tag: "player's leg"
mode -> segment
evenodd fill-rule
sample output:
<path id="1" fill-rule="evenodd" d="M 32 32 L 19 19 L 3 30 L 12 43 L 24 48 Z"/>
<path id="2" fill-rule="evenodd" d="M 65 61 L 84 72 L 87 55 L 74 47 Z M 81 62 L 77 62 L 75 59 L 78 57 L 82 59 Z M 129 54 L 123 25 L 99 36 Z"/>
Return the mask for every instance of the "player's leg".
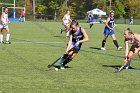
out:
<path id="1" fill-rule="evenodd" d="M 104 34 L 104 39 L 102 41 L 102 45 L 101 50 L 106 50 L 105 47 L 106 41 L 109 35 Z"/>
<path id="2" fill-rule="evenodd" d="M 4 43 L 3 39 L 4 29 L 6 28 L 1 28 L 0 35 L 0 42 L 1 44 Z"/>
<path id="3" fill-rule="evenodd" d="M 64 61 L 69 57 L 68 54 L 73 48 L 73 46 L 71 45 L 69 50 L 68 53 L 67 53 L 63 55 L 62 56 L 59 62 L 60 62 L 60 69 L 64 69 Z"/>
<path id="4" fill-rule="evenodd" d="M 90 30 L 94 24 L 93 22 L 90 22 Z"/>
<path id="5" fill-rule="evenodd" d="M 69 37 L 70 33 L 70 25 L 66 25 L 66 37 Z"/>
<path id="6" fill-rule="evenodd" d="M 6 42 L 4 43 L 8 44 L 11 44 L 10 39 L 10 31 L 8 27 L 6 27 L 6 33 L 7 31 L 6 36 Z"/>
<path id="7" fill-rule="evenodd" d="M 78 51 L 77 49 L 73 48 L 68 54 L 68 58 L 65 60 L 63 64 L 64 66 L 71 61 L 72 61 L 73 58 L 77 55 Z"/>
<path id="8" fill-rule="evenodd" d="M 119 69 L 119 71 L 122 71 L 124 69 L 128 69 L 133 68 L 129 65 L 131 64 L 131 60 L 135 53 L 138 49 L 136 46 L 132 46 L 130 49 L 130 50 L 127 57 L 125 58 L 124 63 Z"/>
<path id="9" fill-rule="evenodd" d="M 120 47 L 116 39 L 115 34 L 112 34 L 111 36 L 113 40 L 114 44 L 117 48 L 119 50 L 123 49 L 122 48 L 121 45 Z"/>

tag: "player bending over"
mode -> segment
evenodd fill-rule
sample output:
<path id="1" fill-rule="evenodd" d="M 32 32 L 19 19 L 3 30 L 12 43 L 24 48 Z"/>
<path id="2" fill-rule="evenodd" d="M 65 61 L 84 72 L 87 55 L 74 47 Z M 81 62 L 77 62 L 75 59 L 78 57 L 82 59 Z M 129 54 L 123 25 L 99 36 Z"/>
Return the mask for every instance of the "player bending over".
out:
<path id="1" fill-rule="evenodd" d="M 104 31 L 104 38 L 102 42 L 102 45 L 101 50 L 107 50 L 105 48 L 105 44 L 108 37 L 110 35 L 113 40 L 114 43 L 118 50 L 122 49 L 123 48 L 119 46 L 115 36 L 114 29 L 116 25 L 115 26 L 114 19 L 114 11 L 112 11 L 114 10 L 110 11 L 110 15 L 107 19 L 106 21 L 106 25 Z"/>
<path id="2" fill-rule="evenodd" d="M 125 41 L 124 40 L 125 44 L 125 55 L 124 64 L 119 68 L 119 72 L 120 71 L 124 69 L 130 69 L 133 67 L 130 66 L 131 60 L 134 55 L 134 54 L 138 54 L 139 58 L 140 56 L 140 35 L 132 32 L 129 27 L 126 31 L 125 29 L 124 35 Z M 131 48 L 129 49 L 128 45 L 131 44 L 132 44 Z"/>
<path id="3" fill-rule="evenodd" d="M 60 69 L 64 69 L 64 66 L 69 62 L 76 56 L 82 45 L 82 43 L 86 42 L 87 40 L 88 42 L 88 36 L 86 32 L 83 28 L 79 27 L 78 22 L 76 20 L 72 20 L 71 26 L 72 30 L 70 32 L 70 36 L 68 44 L 66 51 L 66 54 L 65 52 L 64 56 L 61 57 L 60 62 Z"/>
<path id="4" fill-rule="evenodd" d="M 9 30 L 10 32 L 8 25 L 10 22 L 8 19 L 8 8 L 4 8 L 4 11 L 1 16 L 1 20 L 0 27 L 1 31 L 0 34 L 0 43 L 4 43 L 3 41 L 3 39 L 4 29 L 5 29 L 7 33 L 6 36 L 6 43 L 5 41 L 6 44 L 10 44 L 11 43 L 10 40 L 10 34 Z"/>

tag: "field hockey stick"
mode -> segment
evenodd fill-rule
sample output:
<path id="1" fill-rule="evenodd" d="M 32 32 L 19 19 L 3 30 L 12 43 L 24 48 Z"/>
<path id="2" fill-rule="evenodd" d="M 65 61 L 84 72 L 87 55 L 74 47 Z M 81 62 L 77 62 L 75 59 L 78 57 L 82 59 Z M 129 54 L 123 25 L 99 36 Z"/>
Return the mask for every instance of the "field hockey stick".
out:
<path id="1" fill-rule="evenodd" d="M 53 62 L 53 63 L 48 65 L 48 68 L 51 68 L 57 61 L 61 59 L 61 57 L 60 57 Z"/>
<path id="2" fill-rule="evenodd" d="M 48 68 L 50 68 L 62 58 L 66 59 L 64 61 L 68 58 L 67 54 L 66 53 L 64 54 L 53 62 L 53 63 L 48 65 Z"/>

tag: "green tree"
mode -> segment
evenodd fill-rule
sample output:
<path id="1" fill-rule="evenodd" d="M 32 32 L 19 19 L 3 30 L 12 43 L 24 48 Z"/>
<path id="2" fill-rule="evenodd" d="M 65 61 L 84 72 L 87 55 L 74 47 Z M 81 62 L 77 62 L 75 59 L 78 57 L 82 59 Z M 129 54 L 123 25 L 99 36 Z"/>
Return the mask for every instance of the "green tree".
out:
<path id="1" fill-rule="evenodd" d="M 129 14 L 131 16 L 135 17 L 136 18 L 140 18 L 140 1 L 138 0 L 128 0 Z"/>
<path id="2" fill-rule="evenodd" d="M 45 14 L 46 9 L 47 11 L 47 6 L 42 5 L 38 5 L 36 9 L 36 13 L 39 14 Z"/>
<path id="3" fill-rule="evenodd" d="M 114 3 L 114 5 L 115 15 L 119 18 L 123 18 L 123 16 L 125 13 L 125 8 L 123 4 L 120 0 L 116 0 Z"/>
<path id="4" fill-rule="evenodd" d="M 58 3 L 54 1 L 52 1 L 47 4 L 50 6 L 48 6 L 54 13 L 54 19 L 56 19 L 57 12 L 60 8 Z"/>

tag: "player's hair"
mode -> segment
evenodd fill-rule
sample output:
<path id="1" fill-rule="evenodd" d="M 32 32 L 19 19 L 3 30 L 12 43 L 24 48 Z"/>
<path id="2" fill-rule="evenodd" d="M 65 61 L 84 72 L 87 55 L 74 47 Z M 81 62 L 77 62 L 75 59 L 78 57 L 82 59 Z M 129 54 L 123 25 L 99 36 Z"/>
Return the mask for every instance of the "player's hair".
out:
<path id="1" fill-rule="evenodd" d="M 127 30 L 129 34 L 134 34 L 130 28 L 125 29 Z"/>
<path id="2" fill-rule="evenodd" d="M 73 19 L 71 23 L 71 27 L 73 25 L 78 26 L 80 24 L 76 21 L 78 20 Z"/>
<path id="3" fill-rule="evenodd" d="M 9 8 L 5 7 L 4 6 L 4 10 Z"/>
<path id="4" fill-rule="evenodd" d="M 110 12 L 111 15 L 111 13 L 115 13 L 112 9 Z"/>
<path id="5" fill-rule="evenodd" d="M 67 13 L 69 11 L 68 8 L 65 12 Z"/>

